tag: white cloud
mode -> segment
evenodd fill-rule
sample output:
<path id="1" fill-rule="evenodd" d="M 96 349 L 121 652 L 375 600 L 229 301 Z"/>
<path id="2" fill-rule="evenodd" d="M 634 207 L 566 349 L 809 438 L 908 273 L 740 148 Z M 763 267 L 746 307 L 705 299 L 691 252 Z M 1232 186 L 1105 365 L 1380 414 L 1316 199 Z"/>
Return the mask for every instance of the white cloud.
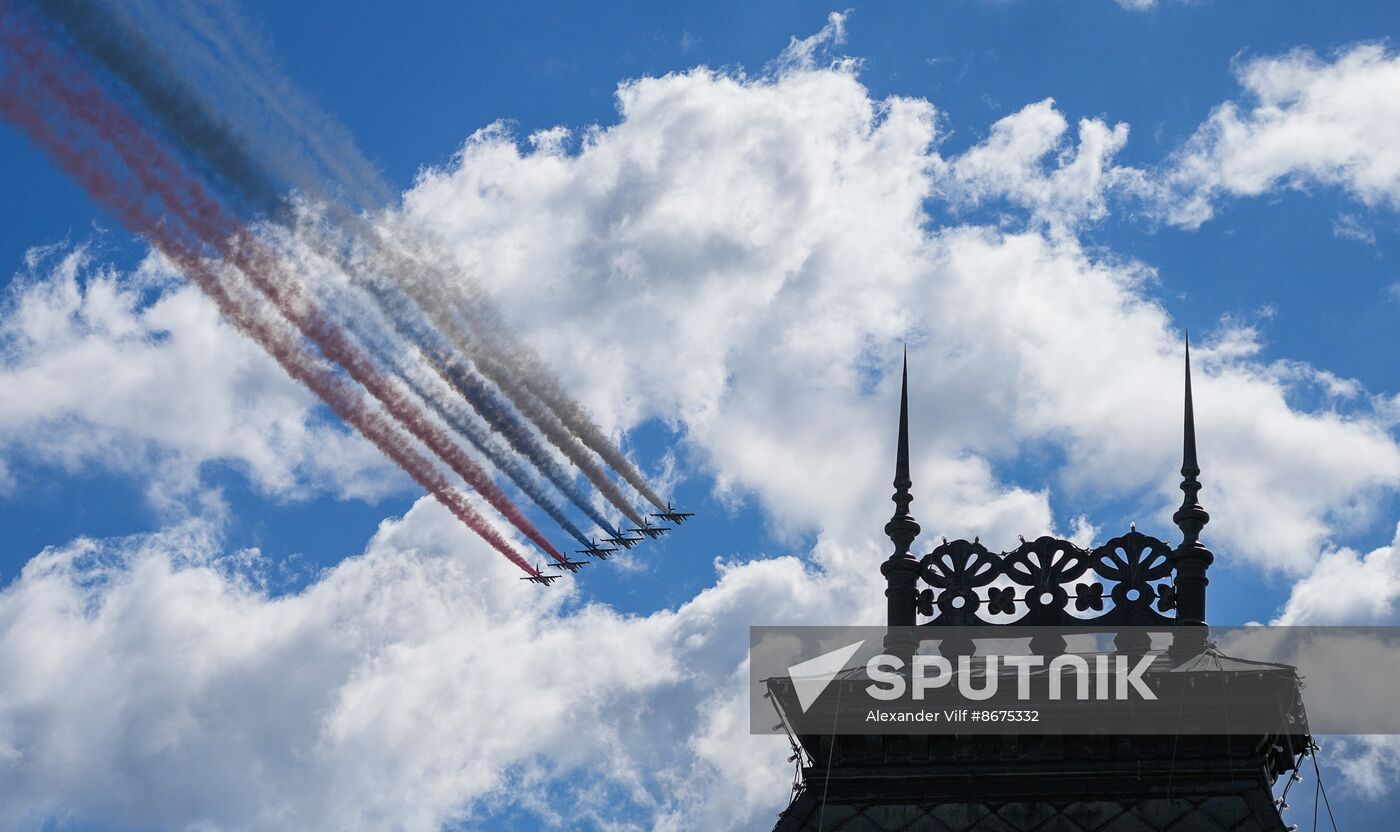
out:
<path id="1" fill-rule="evenodd" d="M 1107 213 L 1106 194 L 1113 189 L 1139 187 L 1140 173 L 1134 169 L 1111 166 L 1112 157 L 1127 143 L 1128 125 L 1120 123 L 1110 127 L 1099 119 L 1081 119 L 1078 125 L 1078 144 L 1073 148 L 1066 146 L 1067 119 L 1054 107 L 1053 99 L 1044 99 L 996 122 L 988 138 L 954 159 L 948 166 L 948 176 L 941 181 L 944 193 L 953 203 L 980 202 L 990 199 L 1005 199 L 1030 211 L 1033 219 L 1060 229 L 1103 218 Z M 1047 171 L 1045 162 L 1053 154 L 1055 166 Z"/>
<path id="2" fill-rule="evenodd" d="M 1223 196 L 1256 196 L 1283 188 L 1339 187 L 1369 207 L 1400 208 L 1400 56 L 1379 43 L 1354 45 L 1329 61 L 1303 49 L 1282 56 L 1245 60 L 1236 72 L 1251 100 L 1247 103 L 1227 102 L 1216 108 L 1175 159 L 1166 181 L 1170 193 L 1164 211 L 1170 222 L 1194 228 L 1213 216 L 1216 202 Z"/>
<path id="3" fill-rule="evenodd" d="M 1114 0 L 1121 8 L 1131 11 L 1149 11 L 1157 7 L 1157 0 Z"/>
<path id="4" fill-rule="evenodd" d="M 1289 597 L 1273 624 L 1297 626 L 1392 626 L 1400 622 L 1400 528 L 1398 524 L 1393 541 L 1366 553 L 1343 547 L 1325 552 L 1306 576 L 1294 584 Z M 1400 737 L 1388 735 L 1334 737 L 1322 760 L 1325 765 L 1336 765 L 1343 778 L 1342 783 L 1361 797 L 1373 799 L 1381 797 L 1400 776 Z M 1350 701 L 1336 696 L 1332 691 L 1324 691 L 1322 695 L 1333 695 L 1333 701 Z M 1329 686 L 1329 680 L 1323 679 L 1320 684 L 1325 688 Z"/>
<path id="5" fill-rule="evenodd" d="M 405 482 L 370 446 L 317 416 L 314 398 L 285 375 L 262 351 L 219 320 L 216 309 L 195 289 L 181 286 L 152 258 L 132 274 L 120 274 L 94 263 L 87 249 L 32 251 L 27 270 L 11 287 L 0 329 L 0 445 L 8 461 L 23 460 L 75 472 L 95 468 L 141 478 L 158 504 L 184 500 L 201 489 L 200 467 L 213 461 L 235 465 L 263 492 L 285 499 L 318 490 L 353 497 L 374 497 Z"/>
<path id="6" fill-rule="evenodd" d="M 620 807 L 656 817 L 661 828 L 717 827 L 769 812 L 784 788 L 783 744 L 771 737 L 748 738 L 742 662 L 747 622 L 768 614 L 795 621 L 811 616 L 816 600 L 851 591 L 787 558 L 727 569 L 715 586 L 674 611 L 630 619 L 597 604 L 573 608 L 564 595 L 523 589 L 511 567 L 426 497 L 402 521 L 386 523 L 362 557 L 345 560 L 300 594 L 270 599 L 245 577 L 248 554 L 220 559 L 211 529 L 195 522 L 155 535 L 105 543 L 84 540 L 37 555 L 0 601 L 0 803 L 6 806 L 0 829 L 25 829 L 55 814 L 137 828 L 436 829 L 445 819 L 478 816 L 496 798 L 516 802 L 531 781 L 587 814 L 614 818 Z M 742 767 L 727 760 L 737 744 L 748 750 Z"/>
<path id="7" fill-rule="evenodd" d="M 923 205 L 946 182 L 1008 195 L 1031 213 L 1090 218 L 1101 210 L 1105 161 L 1127 130 L 1089 122 L 1076 149 L 1060 146 L 1066 121 L 1045 101 L 999 123 L 988 141 L 951 160 L 937 154 L 936 112 L 928 102 L 897 98 L 874 102 L 850 70 L 838 65 L 749 80 L 702 70 L 626 84 L 619 92 L 620 123 L 589 132 L 577 156 L 525 152 L 498 126 L 475 135 L 449 169 L 428 171 L 406 200 L 410 217 L 435 232 L 466 270 L 489 284 L 520 332 L 568 378 L 589 407 L 615 430 L 654 416 L 683 426 L 689 445 L 724 487 L 757 495 L 778 525 L 863 539 L 884 501 L 892 375 L 900 340 L 911 338 L 916 436 L 928 472 L 919 496 L 940 532 L 966 532 L 970 515 L 949 510 L 953 493 L 978 494 L 1014 509 L 1027 534 L 1052 525 L 1043 496 L 999 487 L 989 468 L 1047 441 L 1066 448 L 1069 460 L 1056 482 L 1077 498 L 1140 494 L 1144 511 L 1165 519 L 1177 495 L 1172 470 L 1179 465 L 1180 336 L 1148 293 L 1155 275 L 1143 264 L 1087 253 L 1071 235 L 965 226 L 928 229 Z M 1400 484 L 1400 449 L 1371 413 L 1342 406 L 1310 414 L 1289 407 L 1289 394 L 1299 386 L 1335 387 L 1330 376 L 1299 362 L 1261 363 L 1254 333 L 1230 327 L 1198 351 L 1197 392 L 1212 538 L 1239 557 L 1285 569 L 1305 570 L 1328 535 L 1367 519 L 1380 492 Z M 1053 152 L 1064 160 L 1048 175 L 1040 162 Z"/>
<path id="8" fill-rule="evenodd" d="M 1367 225 L 1356 214 L 1342 213 L 1333 222 L 1333 233 L 1336 237 L 1363 243 L 1372 246 L 1376 246 L 1376 238 L 1374 229 Z"/>
<path id="9" fill-rule="evenodd" d="M 789 44 L 779 56 L 772 68 L 776 70 L 801 69 L 809 69 L 815 66 L 815 59 L 819 53 L 844 44 L 846 39 L 846 21 L 849 16 L 848 12 L 829 12 L 826 24 L 816 33 L 806 38 L 791 37 Z"/>
<path id="10" fill-rule="evenodd" d="M 1338 738 L 1332 743 L 1328 755 L 1318 757 L 1325 764 L 1335 762 L 1345 780 L 1346 785 L 1354 789 L 1361 797 L 1373 799 L 1382 798 L 1392 791 L 1397 778 L 1400 774 L 1400 737 L 1384 735 L 1368 735 L 1352 737 Z"/>
<path id="11" fill-rule="evenodd" d="M 1380 625 L 1400 622 L 1400 527 L 1397 527 L 1395 541 L 1364 554 L 1345 547 L 1324 553 L 1308 575 L 1294 584 L 1289 598 L 1275 623 L 1289 625 Z"/>

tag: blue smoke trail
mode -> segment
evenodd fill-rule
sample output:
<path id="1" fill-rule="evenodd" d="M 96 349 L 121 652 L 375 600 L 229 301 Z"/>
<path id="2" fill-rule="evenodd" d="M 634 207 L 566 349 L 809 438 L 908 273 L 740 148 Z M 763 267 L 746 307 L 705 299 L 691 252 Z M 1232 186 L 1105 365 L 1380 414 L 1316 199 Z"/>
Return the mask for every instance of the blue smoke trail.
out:
<path id="1" fill-rule="evenodd" d="M 396 344 L 373 319 L 378 314 L 354 289 L 325 280 L 318 289 L 333 303 L 328 304 L 369 353 L 386 368 L 401 378 L 414 393 L 514 483 L 567 533 L 584 546 L 590 545 L 590 539 L 575 526 L 519 458 L 493 438 L 489 430 L 478 421 L 440 381 L 438 389 L 433 389 L 434 385 L 403 344 Z"/>

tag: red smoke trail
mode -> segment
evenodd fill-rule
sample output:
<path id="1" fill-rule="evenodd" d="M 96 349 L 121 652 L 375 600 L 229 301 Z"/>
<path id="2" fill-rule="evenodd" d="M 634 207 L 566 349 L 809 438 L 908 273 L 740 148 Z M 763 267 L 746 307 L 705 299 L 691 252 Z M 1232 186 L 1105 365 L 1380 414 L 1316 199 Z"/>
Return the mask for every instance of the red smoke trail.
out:
<path id="1" fill-rule="evenodd" d="M 126 157 L 128 171 L 178 212 L 208 229 L 230 222 L 198 181 L 191 181 L 173 166 L 148 134 L 92 89 L 71 86 L 85 74 L 43 42 L 41 37 L 12 13 L 4 16 L 0 36 L 12 63 L 17 55 L 38 77 L 21 78 L 8 71 L 0 88 L 0 111 L 18 125 L 94 198 L 173 260 L 216 302 L 224 316 L 266 349 L 292 377 L 307 385 L 338 414 L 394 461 L 477 534 L 532 576 L 538 574 L 489 524 L 425 457 L 417 452 L 401 429 L 371 406 L 322 359 L 314 354 L 297 336 L 265 315 L 259 316 L 247 292 L 235 295 L 198 252 L 199 240 L 181 232 L 180 224 L 161 214 L 147 194 L 135 192 L 115 174 L 116 160 L 104 159 L 103 147 L 72 123 L 60 126 L 45 118 L 39 103 L 48 100 L 59 104 L 107 139 L 107 148 Z M 112 142 L 112 129 L 120 131 L 123 143 Z M 148 170 L 131 161 L 154 162 Z"/>
<path id="2" fill-rule="evenodd" d="M 446 287 L 452 285 L 452 278 L 427 263 L 419 254 L 390 250 L 387 243 L 371 233 L 365 237 L 371 237 L 383 269 L 396 277 L 396 281 L 454 347 L 473 362 L 477 369 L 499 389 L 521 414 L 531 421 L 546 439 L 563 453 L 586 478 L 627 518 L 639 526 L 645 522 L 627 498 L 589 454 L 589 450 L 576 438 L 577 431 L 572 431 L 541 398 L 527 386 L 527 379 L 516 362 L 507 363 L 499 349 L 491 349 L 484 338 L 480 337 L 460 321 L 452 310 L 472 303 L 453 296 Z M 498 327 L 492 340 L 498 346 L 510 342 Z M 653 493 L 646 489 L 644 497 Z M 430 275 L 435 279 L 423 279 Z"/>
<path id="3" fill-rule="evenodd" d="M 113 147 L 143 184 L 176 210 L 198 237 L 217 248 L 222 256 L 252 280 L 305 335 L 318 345 L 325 356 L 341 366 L 377 398 L 391 414 L 529 538 L 559 562 L 565 559 L 452 437 L 416 404 L 407 388 L 399 380 L 381 373 L 369 355 L 357 346 L 321 309 L 297 278 L 281 268 L 275 256 L 246 232 L 198 180 L 188 175 L 148 132 L 94 86 L 72 84 L 73 75 L 86 75 L 77 66 L 69 67 L 50 49 L 38 68 L 49 91 L 69 106 L 70 111 L 89 123 Z M 66 73 L 54 72 L 55 64 Z"/>
<path id="4" fill-rule="evenodd" d="M 386 409 L 485 498 L 496 509 L 542 549 L 558 561 L 566 560 L 504 494 L 485 471 L 458 445 L 449 432 L 439 426 L 413 401 L 411 392 L 400 380 L 381 373 L 370 356 L 350 339 L 345 332 L 326 315 L 300 282 L 280 268 L 271 252 L 246 233 L 236 234 L 231 245 L 221 245 L 226 257 L 248 275 L 321 350 L 330 359 L 343 367 L 384 405 Z"/>

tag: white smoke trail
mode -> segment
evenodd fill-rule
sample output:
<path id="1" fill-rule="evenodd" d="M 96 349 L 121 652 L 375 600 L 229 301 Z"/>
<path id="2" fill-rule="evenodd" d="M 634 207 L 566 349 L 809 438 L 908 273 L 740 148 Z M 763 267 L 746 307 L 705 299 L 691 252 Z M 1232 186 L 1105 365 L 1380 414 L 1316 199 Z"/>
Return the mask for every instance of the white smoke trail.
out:
<path id="1" fill-rule="evenodd" d="M 342 129 L 298 96 L 265 55 L 239 15 L 224 4 L 195 0 L 141 0 L 132 8 L 178 46 L 182 56 L 196 61 L 206 76 L 224 79 L 224 87 L 242 86 L 238 96 L 252 102 L 297 140 L 270 150 L 266 157 L 277 160 L 277 172 L 311 195 L 335 198 L 312 171 L 325 171 L 338 186 L 348 190 L 361 210 L 384 205 L 391 190 Z M 416 264 L 413 269 L 393 269 L 393 275 L 442 330 L 439 310 L 458 310 L 471 326 L 450 325 L 443 331 L 509 395 L 516 407 L 533 419 L 541 418 L 540 430 L 617 505 L 619 494 L 596 480 L 596 468 L 583 448 L 590 449 L 655 507 L 664 508 L 665 503 L 648 484 L 644 476 L 587 415 L 538 356 L 511 336 L 483 293 L 467 276 L 450 274 L 442 267 L 445 257 L 418 234 L 388 241 L 396 244 L 389 260 Z M 181 23 L 177 26 L 166 21 L 172 16 Z"/>

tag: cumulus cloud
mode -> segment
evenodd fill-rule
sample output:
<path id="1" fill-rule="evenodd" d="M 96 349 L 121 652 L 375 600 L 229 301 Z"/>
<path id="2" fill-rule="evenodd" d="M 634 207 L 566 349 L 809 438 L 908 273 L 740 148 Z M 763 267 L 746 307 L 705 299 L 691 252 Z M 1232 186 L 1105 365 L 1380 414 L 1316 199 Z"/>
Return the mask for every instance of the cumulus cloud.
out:
<path id="1" fill-rule="evenodd" d="M 428 500 L 298 594 L 271 598 L 256 583 L 256 552 L 219 558 L 217 536 L 199 525 L 119 542 L 82 541 L 38 555 L 0 599 L 0 799 L 22 822 L 67 813 L 151 827 L 433 829 L 450 820 L 478 820 L 505 803 L 550 817 L 549 796 L 578 804 L 584 826 L 750 829 L 772 819 L 787 791 L 786 744 L 746 734 L 744 654 L 750 622 L 880 621 L 880 525 L 887 514 L 899 345 L 910 343 L 916 510 L 930 538 L 978 534 L 994 548 L 1046 531 L 1088 540 L 1101 532 L 1093 507 L 1110 498 L 1136 506 L 1140 528 L 1166 534 L 1180 454 L 1180 335 L 1154 296 L 1156 276 L 1147 264 L 1085 247 L 1068 231 L 1101 215 L 1127 128 L 1089 119 L 1069 141 L 1067 119 L 1046 100 L 995 124 L 987 141 L 955 157 L 939 154 L 938 112 L 927 100 L 871 97 L 849 62 L 804 59 L 757 77 L 701 69 L 622 84 L 616 123 L 583 131 L 574 153 L 561 128 L 523 142 L 498 124 L 475 133 L 448 166 L 423 172 L 397 218 L 439 238 L 444 255 L 490 290 L 517 332 L 553 364 L 607 429 L 619 434 L 654 418 L 680 433 L 689 472 L 712 475 L 722 491 L 757 503 L 776 530 L 817 539 L 805 555 L 720 563 L 715 584 L 678 606 L 628 617 L 575 595 L 526 593 L 509 569 Z M 1245 561 L 1306 573 L 1323 541 L 1367 522 L 1400 483 L 1400 449 L 1356 386 L 1300 362 L 1263 362 L 1256 333 L 1225 323 L 1197 351 L 1196 399 L 1212 541 L 1225 568 Z M 929 205 L 1000 203 L 1027 221 L 1006 226 L 934 223 Z M 1328 390 L 1325 409 L 1305 410 L 1290 403 L 1300 388 Z M 133 399 L 182 402 L 179 390 L 132 388 Z M 1018 484 L 1004 472 L 1036 458 L 1034 482 Z M 148 313 L 126 302 L 121 319 L 142 327 Z M 1071 516 L 1056 517 L 1051 496 L 1079 504 Z"/>
<path id="2" fill-rule="evenodd" d="M 916 437 L 928 473 L 919 495 L 938 532 L 964 533 L 976 515 L 951 510 L 956 494 L 1001 495 L 986 505 L 1014 506 L 1026 534 L 1053 526 L 1044 495 L 1003 488 L 990 471 L 1043 442 L 1065 447 L 1069 461 L 1050 481 L 1080 499 L 1136 493 L 1145 516 L 1168 516 L 1179 462 L 1180 335 L 1150 294 L 1155 276 L 1143 263 L 1086 252 L 1075 237 L 1032 224 L 1021 230 L 931 223 L 924 209 L 944 182 L 1036 212 L 1088 218 L 1101 211 L 1105 163 L 1127 130 L 1092 121 L 1075 147 L 1061 146 L 1067 122 L 1045 101 L 998 123 L 988 141 L 949 159 L 938 154 L 937 111 L 926 101 L 898 98 L 874 102 L 851 69 L 837 65 L 750 79 L 703 70 L 628 83 L 619 90 L 619 123 L 589 131 L 575 156 L 526 151 L 500 126 L 476 133 L 449 168 L 428 171 L 405 200 L 409 220 L 436 233 L 464 269 L 490 285 L 524 337 L 559 367 L 591 409 L 616 430 L 656 417 L 680 426 L 695 457 L 727 487 L 757 496 L 779 525 L 864 537 L 852 494 L 876 511 L 883 494 L 890 440 L 887 415 L 900 341 L 910 340 Z M 1305 570 L 1328 535 L 1368 518 L 1379 492 L 1400 482 L 1400 450 L 1372 412 L 1342 400 L 1317 413 L 1290 407 L 1289 396 L 1300 387 L 1328 386 L 1328 375 L 1298 362 L 1262 363 L 1255 333 L 1228 325 L 1198 351 L 1197 395 L 1213 536 L 1240 557 L 1291 570 Z"/>
<path id="3" fill-rule="evenodd" d="M 314 399 L 250 342 L 221 322 L 215 309 L 196 290 L 180 286 L 156 258 L 150 258 L 130 275 L 100 265 L 85 247 L 31 251 L 26 271 L 9 288 L 0 330 L 0 446 L 6 462 L 26 461 L 74 472 L 94 468 L 139 478 L 159 505 L 181 501 L 201 489 L 200 467 L 212 461 L 234 465 L 262 492 L 286 499 L 319 490 L 345 496 L 372 497 L 405 483 L 370 446 L 318 415 Z"/>
<path id="4" fill-rule="evenodd" d="M 852 592 L 789 557 L 725 568 L 715 586 L 673 611 L 626 618 L 601 605 L 574 605 L 563 595 L 520 591 L 515 571 L 426 497 L 402 520 L 384 524 L 363 556 L 347 559 L 299 594 L 273 599 L 256 586 L 256 551 L 219 557 L 216 530 L 194 521 L 157 534 L 112 541 L 83 540 L 39 554 L 0 596 L 0 803 L 6 806 L 0 829 L 24 829 L 57 815 L 140 828 L 436 829 L 448 819 L 469 820 L 491 811 L 491 797 L 516 803 L 535 790 L 579 805 L 582 819 L 615 818 L 622 808 L 656 818 L 657 828 L 716 828 L 770 811 L 784 787 L 783 749 L 769 737 L 748 737 L 743 666 L 747 622 L 765 615 L 802 620 L 823 600 Z M 742 766 L 730 764 L 737 747 L 746 749 Z"/>
<path id="5" fill-rule="evenodd" d="M 1400 531 L 1397 526 L 1395 540 L 1364 554 L 1346 546 L 1325 552 L 1307 575 L 1293 585 L 1289 598 L 1275 623 L 1290 625 L 1384 625 L 1400 623 Z"/>
<path id="6" fill-rule="evenodd" d="M 1396 527 L 1394 540 L 1363 554 L 1348 546 L 1325 551 L 1310 572 L 1292 586 L 1290 595 L 1273 624 L 1300 626 L 1393 626 L 1400 622 L 1400 526 Z M 1334 737 L 1325 760 L 1339 767 L 1345 785 L 1361 797 L 1373 799 L 1381 797 L 1400 776 L 1400 738 L 1392 735 Z M 1323 679 L 1321 683 L 1325 688 L 1329 680 Z"/>
<path id="7" fill-rule="evenodd" d="M 1169 193 L 1163 210 L 1169 222 L 1193 228 L 1212 217 L 1221 198 L 1228 196 L 1256 196 L 1283 188 L 1338 187 L 1367 206 L 1400 209 L 1400 56 L 1383 44 L 1355 44 L 1329 60 L 1305 49 L 1279 56 L 1249 59 L 1236 69 L 1249 100 L 1218 105 L 1173 161 L 1165 183 Z"/>
<path id="8" fill-rule="evenodd" d="M 1140 188 L 1141 173 L 1133 168 L 1112 166 L 1112 158 L 1128 141 L 1128 125 L 1119 122 L 1111 127 L 1100 119 L 1080 119 L 1077 145 L 1070 147 L 1064 139 L 1069 123 L 1055 107 L 1053 99 L 1044 99 L 996 122 L 987 139 L 952 160 L 942 181 L 944 195 L 955 203 L 980 203 L 991 199 L 1006 200 L 1029 211 L 1033 220 L 1043 222 L 1056 229 L 1072 228 L 1085 222 L 1102 219 L 1107 213 L 1107 196 L 1112 190 Z M 1054 168 L 1046 165 L 1053 158 Z"/>

